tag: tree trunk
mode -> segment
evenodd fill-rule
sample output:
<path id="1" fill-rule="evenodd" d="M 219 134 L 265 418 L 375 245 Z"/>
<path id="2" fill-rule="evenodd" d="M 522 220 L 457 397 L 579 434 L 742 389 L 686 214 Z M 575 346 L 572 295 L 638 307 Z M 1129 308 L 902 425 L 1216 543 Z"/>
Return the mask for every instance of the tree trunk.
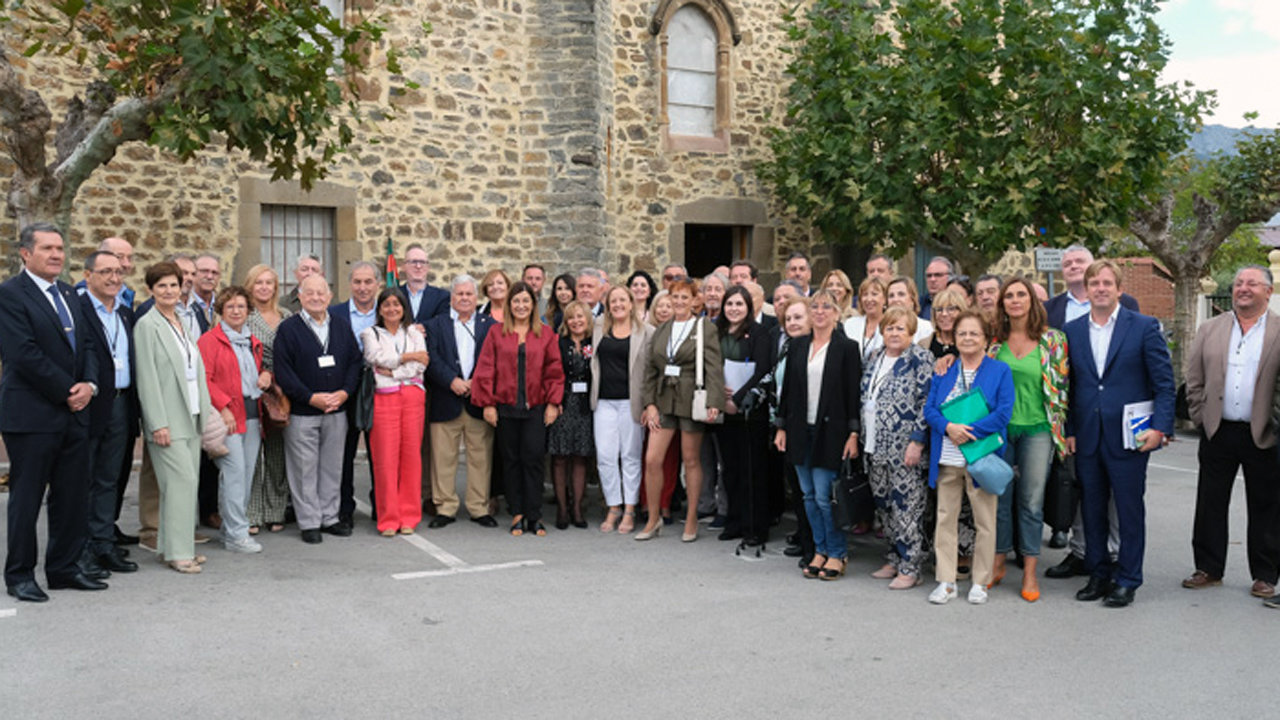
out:
<path id="1" fill-rule="evenodd" d="M 1200 288 L 1200 280 L 1205 268 L 1194 269 L 1184 268 L 1174 274 L 1174 312 L 1173 323 L 1170 329 L 1172 360 L 1175 378 L 1175 383 L 1179 385 L 1184 382 L 1184 370 L 1189 360 L 1192 341 L 1195 335 L 1196 306 Z"/>

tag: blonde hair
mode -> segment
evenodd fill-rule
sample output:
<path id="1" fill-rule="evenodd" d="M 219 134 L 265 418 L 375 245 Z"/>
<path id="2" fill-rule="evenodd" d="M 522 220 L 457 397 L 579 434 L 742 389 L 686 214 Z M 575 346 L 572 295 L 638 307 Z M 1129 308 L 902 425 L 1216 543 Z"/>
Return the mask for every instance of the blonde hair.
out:
<path id="1" fill-rule="evenodd" d="M 609 310 L 610 300 L 614 292 L 624 292 L 632 304 L 630 318 L 633 333 L 634 333 L 643 319 L 639 310 L 638 304 L 628 286 L 610 286 L 603 300 L 604 309 L 602 313 L 603 317 L 602 326 L 603 332 L 606 336 L 613 328 L 614 320 Z"/>
<path id="2" fill-rule="evenodd" d="M 885 298 L 887 307 L 888 303 L 888 289 L 896 284 L 903 284 L 907 289 L 910 295 L 913 305 L 914 312 L 918 315 L 920 311 L 919 295 L 916 284 L 911 278 L 904 276 L 897 276 L 890 281 L 886 286 Z"/>
<path id="3" fill-rule="evenodd" d="M 255 304 L 252 299 L 252 288 L 258 278 L 265 272 L 270 272 L 274 280 L 274 286 L 271 298 L 268 304 L 274 309 L 279 310 L 278 306 L 279 290 L 280 284 L 278 275 L 272 267 L 266 264 L 258 264 L 251 267 L 247 272 L 242 286 L 250 292 L 250 310 L 255 309 Z"/>
<path id="4" fill-rule="evenodd" d="M 839 269 L 835 269 L 828 272 L 824 277 L 819 287 L 826 290 L 829 279 L 835 279 L 844 291 L 844 298 L 836 302 L 838 308 L 840 312 L 840 319 L 845 320 L 853 314 L 852 304 L 853 302 L 853 287 L 851 281 L 846 273 Z"/>
<path id="5" fill-rule="evenodd" d="M 591 310 L 583 301 L 575 300 L 565 306 L 559 330 L 559 335 L 563 337 L 570 337 L 571 333 L 568 326 L 568 321 L 571 316 L 576 313 L 581 313 L 588 321 L 587 330 L 585 334 L 588 339 L 591 335 L 591 329 L 592 315 Z"/>
<path id="6" fill-rule="evenodd" d="M 487 272 L 484 276 L 478 288 L 480 293 L 488 300 L 492 301 L 488 294 L 488 289 L 495 278 L 500 277 L 504 280 L 507 287 L 508 295 L 511 292 L 513 283 L 508 275 L 502 269 L 495 269 Z M 535 296 L 535 304 L 537 299 Z"/>
<path id="7" fill-rule="evenodd" d="M 664 289 L 655 294 L 652 299 L 648 312 L 645 318 L 650 325 L 656 327 L 661 323 L 656 320 L 655 313 L 656 308 L 660 300 L 666 299 L 669 305 L 671 303 L 669 291 Z"/>

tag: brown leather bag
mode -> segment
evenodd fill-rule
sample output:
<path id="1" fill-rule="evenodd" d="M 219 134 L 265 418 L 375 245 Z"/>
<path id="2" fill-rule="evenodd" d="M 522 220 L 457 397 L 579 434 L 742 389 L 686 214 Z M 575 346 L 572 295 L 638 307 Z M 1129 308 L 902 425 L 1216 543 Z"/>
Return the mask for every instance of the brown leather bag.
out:
<path id="1" fill-rule="evenodd" d="M 262 418 L 263 423 L 267 429 L 282 429 L 289 424 L 291 405 L 290 401 L 277 384 L 273 383 L 263 394 L 261 398 L 264 411 Z"/>

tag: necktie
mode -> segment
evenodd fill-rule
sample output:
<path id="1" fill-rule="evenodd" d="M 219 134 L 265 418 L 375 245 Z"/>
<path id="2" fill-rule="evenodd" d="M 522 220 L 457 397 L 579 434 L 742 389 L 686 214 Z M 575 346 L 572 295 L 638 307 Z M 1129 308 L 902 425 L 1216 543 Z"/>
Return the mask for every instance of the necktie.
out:
<path id="1" fill-rule="evenodd" d="M 57 287 L 56 284 L 50 286 L 47 290 L 53 299 L 55 307 L 64 331 L 73 351 L 76 347 L 74 327 L 69 312 Z"/>

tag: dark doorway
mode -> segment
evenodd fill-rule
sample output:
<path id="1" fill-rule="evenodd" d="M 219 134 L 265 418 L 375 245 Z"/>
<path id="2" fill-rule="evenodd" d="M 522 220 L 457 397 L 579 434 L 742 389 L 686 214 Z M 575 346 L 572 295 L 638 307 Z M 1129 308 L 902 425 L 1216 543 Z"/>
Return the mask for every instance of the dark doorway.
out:
<path id="1" fill-rule="evenodd" d="M 685 228 L 685 265 L 692 278 L 702 278 L 721 265 L 729 265 L 734 259 L 747 256 L 747 239 L 750 234 L 750 228 L 742 226 L 687 224 Z"/>

